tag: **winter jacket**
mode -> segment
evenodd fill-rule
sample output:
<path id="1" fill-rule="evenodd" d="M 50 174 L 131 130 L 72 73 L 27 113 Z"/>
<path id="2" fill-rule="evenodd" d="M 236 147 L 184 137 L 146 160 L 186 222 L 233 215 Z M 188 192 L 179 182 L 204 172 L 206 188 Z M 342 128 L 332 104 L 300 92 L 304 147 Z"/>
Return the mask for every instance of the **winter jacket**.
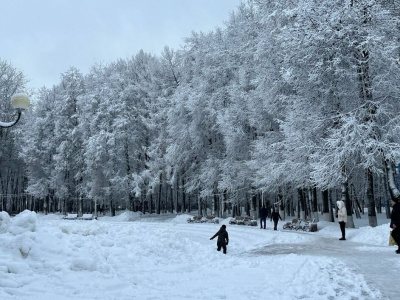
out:
<path id="1" fill-rule="evenodd" d="M 271 220 L 278 221 L 279 219 L 282 220 L 281 216 L 280 216 L 279 212 L 274 212 L 276 211 L 272 212 L 271 219 Z"/>
<path id="2" fill-rule="evenodd" d="M 347 222 L 347 212 L 345 204 L 342 200 L 338 200 L 340 201 L 337 201 L 337 205 L 338 209 L 337 214 L 338 218 L 338 222 Z"/>
<path id="3" fill-rule="evenodd" d="M 268 212 L 266 208 L 264 207 L 262 207 L 259 211 L 259 217 L 263 219 L 266 219 L 268 215 Z"/>
<path id="4" fill-rule="evenodd" d="M 400 206 L 399 208 L 398 204 L 394 204 L 392 209 L 391 216 L 391 220 L 390 227 L 393 228 L 393 225 L 396 225 L 396 228 L 400 228 Z"/>
<path id="5" fill-rule="evenodd" d="M 221 227 L 219 231 L 212 237 L 209 239 L 213 240 L 217 235 L 218 237 L 217 243 L 221 245 L 228 245 L 229 241 L 228 233 L 224 227 Z"/>

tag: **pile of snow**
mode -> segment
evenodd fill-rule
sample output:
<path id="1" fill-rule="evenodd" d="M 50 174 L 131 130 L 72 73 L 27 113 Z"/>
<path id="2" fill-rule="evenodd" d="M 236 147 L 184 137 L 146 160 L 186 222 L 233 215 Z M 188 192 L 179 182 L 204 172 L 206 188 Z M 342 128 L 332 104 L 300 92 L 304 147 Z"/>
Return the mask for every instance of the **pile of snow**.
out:
<path id="1" fill-rule="evenodd" d="M 0 212 L 0 233 L 9 232 L 14 235 L 18 235 L 23 233 L 27 231 L 34 232 L 36 228 L 36 222 L 37 218 L 36 213 L 28 210 L 25 210 L 12 219 L 12 222 L 10 217 L 7 212 Z"/>
<path id="2" fill-rule="evenodd" d="M 114 217 L 101 217 L 106 219 L 109 218 L 110 218 L 110 220 L 123 222 L 126 221 L 126 222 L 131 221 L 136 221 L 141 219 L 142 213 L 140 212 L 134 212 L 130 211 L 126 210 L 128 211 L 123 211 L 123 212 Z"/>
<path id="3" fill-rule="evenodd" d="M 389 223 L 383 224 L 376 227 L 372 227 L 368 226 L 363 227 L 359 230 L 352 229 L 349 233 L 349 238 L 355 242 L 364 243 L 372 245 L 387 246 L 389 239 L 389 233 L 391 230 L 389 226 L 391 224 Z"/>
<path id="4" fill-rule="evenodd" d="M 169 221 L 169 222 L 177 224 L 178 223 L 187 223 L 188 218 L 189 219 L 192 219 L 193 217 L 192 215 L 186 214 L 181 214 L 179 215 L 178 215 L 174 218 L 170 220 Z"/>
<path id="5" fill-rule="evenodd" d="M 1 211 L 0 214 L 0 234 L 3 233 L 7 232 L 8 229 L 10 225 L 11 221 L 9 214 L 7 212 Z"/>

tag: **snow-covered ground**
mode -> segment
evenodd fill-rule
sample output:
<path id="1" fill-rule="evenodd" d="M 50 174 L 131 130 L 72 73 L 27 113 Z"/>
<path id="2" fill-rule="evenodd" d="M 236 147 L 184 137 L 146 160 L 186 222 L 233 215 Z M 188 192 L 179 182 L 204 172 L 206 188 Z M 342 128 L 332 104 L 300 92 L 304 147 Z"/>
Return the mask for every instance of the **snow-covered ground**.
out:
<path id="1" fill-rule="evenodd" d="M 339 241 L 340 231 L 338 223 L 318 222 L 319 231 L 314 233 L 285 231 L 281 229 L 284 222 L 280 222 L 278 231 L 272 231 L 272 224 L 268 221 L 266 230 L 248 226 L 229 225 L 229 219 L 221 220 L 220 224 L 190 224 L 186 222 L 189 215 L 142 216 L 127 211 L 116 217 L 101 217 L 94 221 L 74 220 L 63 220 L 61 215 L 44 215 L 25 211 L 11 219 L 5 212 L 0 212 L 0 299 L 39 299 L 43 300 L 64 299 L 168 299 L 281 299 L 398 299 L 397 283 L 400 272 L 400 255 L 394 253 L 397 247 L 388 246 L 389 222 L 383 213 L 378 216 L 379 226 L 374 228 L 368 227 L 368 218 L 366 214 L 360 219 L 354 219 L 357 229 L 347 229 L 347 241 Z M 230 239 L 227 256 L 216 250 L 216 240 L 208 240 L 219 228 L 221 224 L 226 224 Z"/>

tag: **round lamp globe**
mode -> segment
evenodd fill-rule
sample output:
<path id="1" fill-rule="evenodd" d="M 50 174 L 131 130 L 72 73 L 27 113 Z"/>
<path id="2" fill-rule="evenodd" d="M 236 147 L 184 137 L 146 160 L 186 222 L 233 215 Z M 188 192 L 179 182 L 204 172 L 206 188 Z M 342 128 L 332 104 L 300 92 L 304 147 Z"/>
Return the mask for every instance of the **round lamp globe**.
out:
<path id="1" fill-rule="evenodd" d="M 29 107 L 30 101 L 28 97 L 25 94 L 19 93 L 15 94 L 11 97 L 11 105 L 16 109 L 26 109 Z"/>

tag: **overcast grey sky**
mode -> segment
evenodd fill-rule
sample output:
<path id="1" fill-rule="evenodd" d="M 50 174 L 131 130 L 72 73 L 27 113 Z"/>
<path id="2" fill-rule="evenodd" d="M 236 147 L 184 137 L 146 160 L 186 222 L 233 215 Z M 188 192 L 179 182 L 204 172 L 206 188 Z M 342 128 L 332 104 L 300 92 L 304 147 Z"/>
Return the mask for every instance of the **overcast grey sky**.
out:
<path id="1" fill-rule="evenodd" d="M 94 63 L 115 61 L 120 58 L 127 58 L 135 54 L 141 49 L 147 52 L 159 55 L 166 45 L 177 50 L 183 43 L 184 38 L 190 36 L 192 31 L 200 31 L 207 32 L 216 28 L 224 26 L 224 22 L 228 20 L 231 12 L 240 4 L 241 0 L 0 0 L 2 15 L 0 19 L 0 38 L 1 42 L 0 59 L 8 61 L 13 66 L 24 72 L 29 80 L 29 87 L 38 88 L 44 86 L 49 87 L 60 82 L 60 74 L 68 70 L 71 65 L 77 68 L 85 75 Z"/>

